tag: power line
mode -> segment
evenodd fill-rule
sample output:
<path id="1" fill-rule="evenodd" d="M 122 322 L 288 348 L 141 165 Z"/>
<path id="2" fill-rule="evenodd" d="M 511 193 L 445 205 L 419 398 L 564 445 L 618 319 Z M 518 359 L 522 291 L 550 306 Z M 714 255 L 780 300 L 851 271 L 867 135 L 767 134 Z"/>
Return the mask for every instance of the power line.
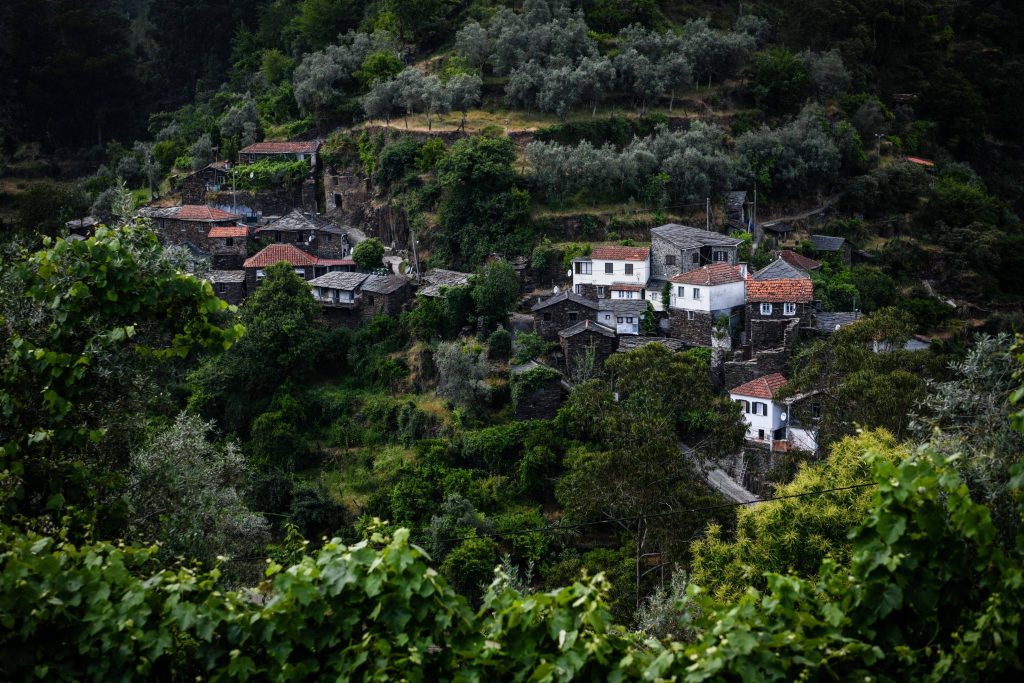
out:
<path id="1" fill-rule="evenodd" d="M 479 533 L 436 540 L 435 543 L 452 543 L 482 537 L 505 537 L 539 533 L 563 532 L 569 530 L 613 523 L 623 524 L 648 519 L 653 519 L 691 513 L 706 512 L 737 507 L 759 503 L 807 497 L 834 492 L 858 489 L 876 485 L 875 482 L 866 482 L 848 486 L 754 500 L 678 510 L 623 518 L 609 518 L 602 520 L 564 525 L 550 525 L 539 528 L 527 528 L 498 532 Z"/>

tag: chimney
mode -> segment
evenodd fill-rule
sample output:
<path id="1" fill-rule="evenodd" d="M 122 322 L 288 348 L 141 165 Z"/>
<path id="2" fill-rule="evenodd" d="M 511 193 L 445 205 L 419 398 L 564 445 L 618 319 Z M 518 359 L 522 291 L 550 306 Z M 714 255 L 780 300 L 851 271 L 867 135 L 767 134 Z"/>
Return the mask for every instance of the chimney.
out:
<path id="1" fill-rule="evenodd" d="M 740 269 L 740 274 L 742 278 L 746 279 L 748 272 L 748 267 L 747 263 L 743 262 L 739 262 L 738 265 Z"/>

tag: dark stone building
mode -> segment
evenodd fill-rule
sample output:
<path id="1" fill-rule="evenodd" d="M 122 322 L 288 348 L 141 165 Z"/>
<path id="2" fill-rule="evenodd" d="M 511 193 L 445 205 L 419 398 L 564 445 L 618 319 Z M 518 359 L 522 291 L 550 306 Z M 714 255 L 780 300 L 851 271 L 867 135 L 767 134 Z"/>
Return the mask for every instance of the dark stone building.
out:
<path id="1" fill-rule="evenodd" d="M 651 277 L 657 280 L 669 280 L 674 276 L 713 263 L 726 263 L 736 266 L 740 240 L 718 233 L 692 227 L 675 224 L 668 224 L 651 229 L 652 241 L 650 255 Z"/>
<path id="2" fill-rule="evenodd" d="M 534 326 L 537 333 L 545 340 L 554 341 L 559 338 L 559 332 L 583 320 L 593 320 L 597 314 L 598 306 L 597 302 L 568 291 L 564 291 L 534 305 L 531 310 L 534 314 Z"/>
<path id="3" fill-rule="evenodd" d="M 247 241 L 250 235 L 249 227 L 242 225 L 233 226 L 215 226 L 208 231 L 207 236 L 213 268 L 221 270 L 241 270 L 247 254 Z"/>
<path id="4" fill-rule="evenodd" d="M 378 315 L 397 316 L 407 307 L 413 296 L 413 289 L 408 278 L 396 275 L 369 275 L 363 282 L 360 288 L 360 316 L 364 321 L 369 320 Z"/>
<path id="5" fill-rule="evenodd" d="M 228 303 L 234 305 L 241 304 L 247 296 L 246 279 L 246 272 L 242 270 L 213 270 L 207 274 L 206 278 L 210 281 L 217 296 Z"/>
<path id="6" fill-rule="evenodd" d="M 211 227 L 221 227 L 236 226 L 241 216 L 212 207 L 201 205 L 184 205 L 171 207 L 147 207 L 141 210 L 140 214 L 151 219 L 161 240 L 165 244 L 191 247 L 205 254 L 212 253 L 213 245 L 208 237 Z"/>
<path id="7" fill-rule="evenodd" d="M 850 265 L 852 257 L 852 247 L 843 237 L 820 235 L 811 235 L 811 241 L 816 252 L 820 255 L 829 255 L 836 254 L 845 265 Z"/>
<path id="8" fill-rule="evenodd" d="M 253 144 L 241 149 L 238 154 L 239 164 L 246 164 L 255 163 L 264 159 L 277 159 L 300 160 L 308 161 L 313 172 L 317 171 L 318 163 L 318 154 L 322 143 L 319 139 L 310 141 L 286 141 L 278 142 L 266 141 Z"/>
<path id="9" fill-rule="evenodd" d="M 594 369 L 602 368 L 608 357 L 615 352 L 618 344 L 617 335 L 614 329 L 600 323 L 587 319 L 559 332 L 559 336 L 568 375 L 574 378 L 581 363 L 586 356 L 590 347 L 594 348 Z"/>
<path id="10" fill-rule="evenodd" d="M 777 348 L 786 344 L 792 321 L 797 321 L 794 329 L 811 327 L 813 311 L 813 284 L 808 275 L 780 259 L 752 275 L 747 282 L 746 326 L 748 342 L 753 352 Z"/>
<path id="11" fill-rule="evenodd" d="M 448 288 L 466 287 L 472 274 L 450 270 L 434 268 L 428 270 L 423 274 L 417 295 L 432 298 L 440 296 L 443 289 Z"/>
<path id="12" fill-rule="evenodd" d="M 349 257 L 354 247 L 346 230 L 336 225 L 331 221 L 313 214 L 296 209 L 258 229 L 255 234 L 265 244 L 272 243 L 291 244 L 317 257 L 341 259 Z"/>
<path id="13" fill-rule="evenodd" d="M 561 376 L 554 376 L 533 388 L 530 392 L 520 397 L 515 407 L 515 419 L 520 420 L 540 419 L 549 420 L 555 417 L 562 404 L 564 397 L 564 390 Z M 532 360 L 521 365 L 513 366 L 510 370 L 513 377 L 525 375 L 531 371 L 539 368 L 552 369 L 547 366 Z"/>
<path id="14" fill-rule="evenodd" d="M 230 175 L 231 163 L 227 161 L 215 161 L 204 168 L 190 174 L 181 181 L 178 188 L 181 194 L 183 203 L 188 204 L 204 204 L 207 200 L 207 193 L 230 190 Z"/>

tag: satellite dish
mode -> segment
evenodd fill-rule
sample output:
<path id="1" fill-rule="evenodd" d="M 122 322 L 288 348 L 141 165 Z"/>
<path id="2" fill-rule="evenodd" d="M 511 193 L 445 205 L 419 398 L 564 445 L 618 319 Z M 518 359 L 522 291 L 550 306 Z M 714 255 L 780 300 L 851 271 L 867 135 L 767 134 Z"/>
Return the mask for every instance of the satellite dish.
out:
<path id="1" fill-rule="evenodd" d="M 558 286 L 557 285 L 553 287 L 553 294 L 558 294 L 560 290 Z"/>
<path id="2" fill-rule="evenodd" d="M 781 421 L 786 421 L 787 417 L 787 413 L 786 412 L 782 412 L 780 416 Z"/>
<path id="3" fill-rule="evenodd" d="M 567 276 L 570 277 L 572 277 L 572 271 L 570 268 L 567 272 Z"/>

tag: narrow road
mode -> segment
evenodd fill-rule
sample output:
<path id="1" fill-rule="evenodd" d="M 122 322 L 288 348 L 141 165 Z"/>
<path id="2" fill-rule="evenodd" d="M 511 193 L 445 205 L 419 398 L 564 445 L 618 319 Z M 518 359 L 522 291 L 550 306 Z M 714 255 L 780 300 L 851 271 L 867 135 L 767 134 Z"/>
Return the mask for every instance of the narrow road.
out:
<path id="1" fill-rule="evenodd" d="M 680 441 L 678 446 L 682 452 L 690 457 L 699 470 L 703 473 L 708 484 L 730 501 L 738 503 L 751 503 L 760 499 L 750 492 L 718 466 L 714 462 L 700 459 L 694 450 Z"/>

